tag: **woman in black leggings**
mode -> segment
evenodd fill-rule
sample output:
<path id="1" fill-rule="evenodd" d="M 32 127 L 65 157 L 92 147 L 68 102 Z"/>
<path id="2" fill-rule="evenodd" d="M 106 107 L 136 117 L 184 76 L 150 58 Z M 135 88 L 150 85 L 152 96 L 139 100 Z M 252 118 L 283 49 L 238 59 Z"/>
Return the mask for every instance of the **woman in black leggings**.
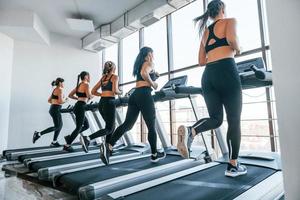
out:
<path id="1" fill-rule="evenodd" d="M 199 62 L 200 66 L 206 65 L 202 78 L 202 83 L 203 95 L 208 109 L 209 117 L 200 120 L 191 127 L 180 126 L 178 129 L 178 143 L 177 148 L 183 157 L 188 158 L 191 145 L 195 136 L 199 133 L 218 128 L 223 123 L 223 105 L 226 112 L 228 124 L 227 137 L 227 143 L 229 150 L 229 162 L 224 175 L 234 177 L 246 174 L 248 169 L 244 166 L 239 164 L 237 160 L 239 152 L 241 136 L 241 131 L 240 122 L 242 106 L 242 92 L 240 79 L 236 68 L 236 64 L 234 58 L 234 54 L 241 54 L 236 32 L 236 20 L 233 18 L 225 18 L 225 4 L 220 0 L 213 0 L 208 4 L 207 11 L 201 16 L 195 19 L 195 22 L 199 22 L 200 34 L 202 37 L 199 53 Z M 203 31 L 209 17 L 215 21 Z"/>
<path id="2" fill-rule="evenodd" d="M 85 116 L 85 110 L 86 102 L 93 97 L 90 93 L 89 88 L 90 77 L 88 72 L 83 71 L 78 75 L 77 80 L 77 86 L 71 92 L 70 91 L 69 98 L 77 100 L 73 111 L 76 117 L 76 127 L 72 134 L 70 135 L 65 136 L 65 138 L 66 144 L 65 144 L 63 149 L 70 152 L 74 151 L 71 145 L 78 135 L 80 133 L 88 129 L 89 125 L 88 121 Z M 82 81 L 79 83 L 80 79 Z"/>
<path id="3" fill-rule="evenodd" d="M 136 121 L 139 114 L 141 112 L 147 126 L 148 130 L 148 140 L 150 144 L 152 154 L 150 158 L 151 162 L 157 162 L 162 159 L 166 156 L 164 152 L 158 152 L 156 146 L 157 142 L 157 138 L 155 126 L 155 120 L 156 118 L 154 102 L 153 98 L 151 94 L 152 88 L 157 89 L 158 85 L 155 81 L 155 77 L 159 75 L 154 71 L 153 60 L 153 50 L 148 47 L 142 47 L 135 61 L 133 72 L 133 75 L 136 76 L 136 88 L 129 98 L 127 114 L 124 123 L 117 128 L 113 134 L 111 139 L 105 144 L 102 143 L 100 147 L 100 157 L 104 164 L 109 164 L 109 157 L 115 144 L 125 132 L 129 131 L 133 126 Z"/>
<path id="4" fill-rule="evenodd" d="M 67 99 L 64 100 L 63 93 L 64 83 L 63 85 L 64 79 L 60 78 L 58 78 L 50 84 L 55 87 L 51 94 L 51 95 L 48 99 L 48 101 L 51 105 L 49 110 L 49 114 L 50 114 L 53 120 L 54 126 L 48 128 L 40 132 L 36 131 L 34 132 L 32 141 L 34 143 L 43 135 L 54 131 L 54 135 L 53 140 L 50 145 L 52 147 L 59 147 L 60 145 L 57 140 L 58 137 L 63 125 L 63 123 L 60 111 L 61 107 L 61 105 L 67 101 Z"/>
<path id="5" fill-rule="evenodd" d="M 114 101 L 116 95 L 121 94 L 118 85 L 118 77 L 119 76 L 115 75 L 116 66 L 112 61 L 107 61 L 104 65 L 103 73 L 101 78 L 97 84 L 93 88 L 91 93 L 96 96 L 100 96 L 101 98 L 99 102 L 98 107 L 100 113 L 105 122 L 105 128 L 98 131 L 94 133 L 89 136 L 81 136 L 81 142 L 82 146 L 85 152 L 88 152 L 88 147 L 91 142 L 89 141 L 99 137 L 106 136 L 105 141 L 107 142 L 111 139 L 111 135 L 115 128 L 115 115 L 116 109 Z M 101 87 L 101 93 L 97 92 Z"/>

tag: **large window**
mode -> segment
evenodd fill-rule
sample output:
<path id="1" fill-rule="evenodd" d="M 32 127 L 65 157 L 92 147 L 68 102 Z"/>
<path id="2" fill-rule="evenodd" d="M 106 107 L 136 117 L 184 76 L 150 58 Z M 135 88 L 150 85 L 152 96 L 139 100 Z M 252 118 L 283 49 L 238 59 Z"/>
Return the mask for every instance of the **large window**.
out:
<path id="1" fill-rule="evenodd" d="M 105 62 L 107 61 L 111 61 L 115 63 L 118 69 L 118 46 L 119 45 L 115 44 L 110 47 L 106 49 L 105 50 Z M 118 70 L 116 70 L 116 75 L 118 72 Z"/>
<path id="2" fill-rule="evenodd" d="M 237 29 L 240 42 L 243 51 L 245 51 L 261 47 L 260 31 L 258 14 L 258 10 L 257 1 L 255 0 L 223 0 L 226 5 L 226 13 L 227 17 L 233 17 L 237 19 L 238 25 Z"/>
<path id="3" fill-rule="evenodd" d="M 134 78 L 132 74 L 134 62 L 135 62 L 135 59 L 138 54 L 139 50 L 139 33 L 137 32 L 134 33 L 124 39 L 123 40 L 123 82 L 128 82 L 134 80 Z"/>
<path id="4" fill-rule="evenodd" d="M 198 63 L 199 38 L 199 35 L 193 21 L 194 18 L 203 14 L 203 5 L 201 0 L 198 0 L 173 13 L 172 18 L 173 49 L 174 55 L 174 69 L 182 68 L 188 66 L 193 65 Z"/>
<path id="5" fill-rule="evenodd" d="M 144 29 L 144 42 L 145 46 L 148 46 L 152 48 L 154 52 L 154 56 L 155 70 L 159 72 L 160 73 L 167 72 L 168 70 L 168 65 L 167 44 L 167 36 L 166 29 L 167 31 L 166 22 L 166 18 L 164 18 L 152 25 Z"/>

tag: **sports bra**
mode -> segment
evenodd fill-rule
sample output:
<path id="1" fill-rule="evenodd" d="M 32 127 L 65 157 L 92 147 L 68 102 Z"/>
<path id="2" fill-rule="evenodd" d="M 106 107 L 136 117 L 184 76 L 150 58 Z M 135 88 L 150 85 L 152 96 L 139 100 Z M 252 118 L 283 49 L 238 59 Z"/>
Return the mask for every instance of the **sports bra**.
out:
<path id="1" fill-rule="evenodd" d="M 101 90 L 104 91 L 112 91 L 113 84 L 111 80 L 113 76 L 112 74 L 109 79 L 105 81 L 103 81 L 104 77 L 101 78 Z M 104 83 L 105 82 L 107 83 Z"/>
<path id="2" fill-rule="evenodd" d="M 209 33 L 208 38 L 206 42 L 205 49 L 206 53 L 207 53 L 212 50 L 219 47 L 225 46 L 229 46 L 228 42 L 227 41 L 226 37 L 222 38 L 218 38 L 214 33 L 214 28 L 216 24 L 216 23 L 221 19 L 217 20 L 212 24 L 208 27 Z M 212 39 L 216 40 L 215 41 L 213 44 L 209 44 L 209 41 Z"/>
<path id="3" fill-rule="evenodd" d="M 149 73 L 151 74 L 149 74 L 152 81 L 155 81 L 157 78 L 156 74 L 153 70 L 152 72 Z M 137 75 L 136 81 L 145 81 L 139 72 Z"/>
<path id="4" fill-rule="evenodd" d="M 76 90 L 76 95 L 77 97 L 86 98 L 87 96 L 85 92 L 80 92 Z M 78 89 L 79 88 L 81 83 L 80 83 L 77 88 Z"/>
<path id="5" fill-rule="evenodd" d="M 54 95 L 54 89 L 51 95 L 51 99 L 54 99 L 58 100 L 58 96 L 56 95 Z"/>

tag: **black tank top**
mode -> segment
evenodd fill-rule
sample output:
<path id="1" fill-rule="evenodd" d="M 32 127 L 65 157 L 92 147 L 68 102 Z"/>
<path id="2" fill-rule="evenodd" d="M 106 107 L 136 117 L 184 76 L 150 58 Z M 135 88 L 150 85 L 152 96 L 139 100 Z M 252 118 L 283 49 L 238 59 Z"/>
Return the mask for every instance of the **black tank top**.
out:
<path id="1" fill-rule="evenodd" d="M 205 49 L 206 53 L 207 53 L 212 50 L 219 47 L 224 46 L 229 46 L 228 41 L 227 43 L 226 37 L 222 38 L 221 39 L 217 37 L 214 33 L 214 28 L 216 24 L 219 20 L 216 21 L 208 27 L 209 33 L 208 38 L 206 42 Z M 216 40 L 215 41 L 214 43 L 209 45 L 209 41 L 212 39 Z"/>
<path id="2" fill-rule="evenodd" d="M 149 72 L 151 73 L 149 74 L 152 81 L 154 81 L 158 78 L 157 77 L 154 71 L 151 71 L 153 72 Z M 136 79 L 136 81 L 145 81 L 141 75 L 141 73 L 138 73 Z"/>
<path id="3" fill-rule="evenodd" d="M 85 92 L 81 92 L 77 91 L 81 84 L 82 83 L 80 83 L 76 91 L 76 95 L 77 97 L 86 98 L 87 96 Z"/>
<path id="4" fill-rule="evenodd" d="M 113 75 L 111 75 L 109 79 L 105 81 L 103 81 L 104 79 L 104 77 L 101 78 L 101 90 L 104 91 L 112 91 L 113 84 L 111 80 L 111 79 Z"/>

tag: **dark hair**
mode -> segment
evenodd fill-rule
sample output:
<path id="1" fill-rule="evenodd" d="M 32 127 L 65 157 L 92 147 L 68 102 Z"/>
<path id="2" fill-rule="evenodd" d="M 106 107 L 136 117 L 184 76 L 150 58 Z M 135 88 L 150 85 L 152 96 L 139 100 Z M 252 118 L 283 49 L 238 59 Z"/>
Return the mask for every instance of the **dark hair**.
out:
<path id="1" fill-rule="evenodd" d="M 225 3 L 223 1 L 219 0 L 213 0 L 208 4 L 206 12 L 202 15 L 198 17 L 197 17 L 193 20 L 195 23 L 196 25 L 198 22 L 199 30 L 199 34 L 201 37 L 204 28 L 206 25 L 209 17 L 214 18 L 220 13 L 221 9 L 224 9 L 225 7 Z"/>
<path id="2" fill-rule="evenodd" d="M 82 80 L 84 80 L 84 77 L 87 75 L 89 75 L 89 73 L 85 71 L 83 71 L 77 76 L 77 80 L 76 91 L 77 92 L 79 85 L 79 79 Z"/>
<path id="3" fill-rule="evenodd" d="M 108 61 L 106 62 L 105 62 L 103 70 L 103 74 L 102 72 L 103 75 L 108 75 L 112 70 L 112 69 L 116 67 L 115 63 L 111 62 L 113 61 Z"/>
<path id="4" fill-rule="evenodd" d="M 58 86 L 60 82 L 61 83 L 65 81 L 63 80 L 65 79 L 58 77 L 56 80 L 52 81 L 51 85 L 54 86 Z"/>
<path id="5" fill-rule="evenodd" d="M 137 55 L 134 65 L 133 72 L 133 76 L 136 76 L 139 72 L 140 74 L 141 68 L 142 66 L 145 61 L 145 58 L 148 54 L 150 52 L 152 53 L 153 52 L 152 48 L 148 47 L 144 46 L 146 47 L 141 48 L 138 55 Z"/>

